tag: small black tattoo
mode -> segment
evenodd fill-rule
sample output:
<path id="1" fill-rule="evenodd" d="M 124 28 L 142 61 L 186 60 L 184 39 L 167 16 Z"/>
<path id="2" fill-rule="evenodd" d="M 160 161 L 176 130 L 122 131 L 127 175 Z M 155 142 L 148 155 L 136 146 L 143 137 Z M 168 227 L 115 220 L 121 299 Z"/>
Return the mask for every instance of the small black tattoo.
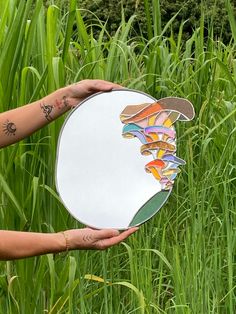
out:
<path id="1" fill-rule="evenodd" d="M 16 126 L 12 121 L 11 123 L 8 119 L 4 124 L 3 122 L 3 131 L 6 135 L 10 136 L 14 135 L 15 137 L 16 129 L 17 131 Z"/>
<path id="2" fill-rule="evenodd" d="M 69 106 L 69 102 L 67 97 L 65 96 L 63 96 L 63 103 L 64 107 L 68 107 Z"/>
<path id="3" fill-rule="evenodd" d="M 69 103 L 68 98 L 67 96 L 63 96 L 61 100 L 56 99 L 55 102 L 56 103 L 52 106 L 55 108 L 60 110 L 60 109 L 69 107 Z"/>
<path id="4" fill-rule="evenodd" d="M 48 121 L 52 121 L 53 119 L 50 115 L 53 109 L 53 106 L 51 105 L 44 104 L 40 104 L 40 106 L 45 116 L 45 117 Z"/>
<path id="5" fill-rule="evenodd" d="M 90 235 L 84 235 L 83 237 L 83 241 L 86 242 L 91 242 L 92 238 Z"/>

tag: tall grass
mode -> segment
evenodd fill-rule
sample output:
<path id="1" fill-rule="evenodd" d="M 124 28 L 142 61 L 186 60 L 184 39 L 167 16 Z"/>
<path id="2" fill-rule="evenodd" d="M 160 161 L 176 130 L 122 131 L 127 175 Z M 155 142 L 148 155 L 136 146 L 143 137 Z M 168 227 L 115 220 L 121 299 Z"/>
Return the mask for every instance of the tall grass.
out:
<path id="1" fill-rule="evenodd" d="M 161 212 L 140 228 L 139 232 L 124 243 L 105 252 L 79 251 L 57 256 L 49 255 L 12 262 L 0 262 L 0 313 L 195 313 L 235 313 L 236 305 L 235 299 L 236 199 L 235 135 L 236 131 L 236 79 L 235 42 L 225 45 L 211 33 L 208 38 L 204 38 L 204 14 L 202 14 L 201 27 L 195 30 L 187 42 L 182 41 L 182 23 L 178 34 L 166 35 L 166 31 L 171 29 L 174 16 L 163 30 L 160 26 L 160 13 L 159 2 L 154 1 L 155 9 L 151 13 L 145 0 L 148 28 L 148 38 L 130 38 L 129 34 L 135 17 L 123 22 L 113 38 L 106 32 L 106 25 L 98 20 L 101 29 L 99 39 L 94 38 L 89 25 L 85 25 L 82 18 L 83 12 L 76 7 L 76 0 L 71 0 L 68 10 L 51 4 L 46 11 L 41 0 L 33 1 L 6 0 L 0 2 L 0 105 L 2 111 L 33 101 L 66 84 L 86 78 L 100 78 L 118 82 L 127 87 L 143 90 L 158 98 L 171 95 L 185 97 L 193 102 L 197 114 L 194 122 L 177 126 L 178 140 L 178 155 L 188 162 L 177 179 L 171 198 Z M 66 212 L 57 197 L 54 184 L 54 167 L 57 138 L 63 119 L 61 119 L 27 139 L 0 152 L 0 225 L 2 229 L 9 229 L 48 232 L 81 226 Z M 226 1 L 231 25 L 235 38 L 235 23 L 230 4 Z"/>

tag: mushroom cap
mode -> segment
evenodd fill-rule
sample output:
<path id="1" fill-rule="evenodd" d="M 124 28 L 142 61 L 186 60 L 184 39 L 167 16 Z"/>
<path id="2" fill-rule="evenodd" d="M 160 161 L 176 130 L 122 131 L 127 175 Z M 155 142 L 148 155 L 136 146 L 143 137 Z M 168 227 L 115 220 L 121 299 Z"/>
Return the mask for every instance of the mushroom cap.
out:
<path id="1" fill-rule="evenodd" d="M 120 116 L 122 122 L 125 123 L 139 121 L 143 119 L 156 113 L 159 113 L 165 111 L 170 112 L 168 111 L 176 112 L 180 114 L 177 120 L 184 121 L 189 121 L 193 119 L 195 114 L 194 108 L 191 102 L 183 98 L 173 97 L 167 97 L 159 100 L 153 103 L 143 103 L 143 104 L 127 106 L 122 112 Z"/>

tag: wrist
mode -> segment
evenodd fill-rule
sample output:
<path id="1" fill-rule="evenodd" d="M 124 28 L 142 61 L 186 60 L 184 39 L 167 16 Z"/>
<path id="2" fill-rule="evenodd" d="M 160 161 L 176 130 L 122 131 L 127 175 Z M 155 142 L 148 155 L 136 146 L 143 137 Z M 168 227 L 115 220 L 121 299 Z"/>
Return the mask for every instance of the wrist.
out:
<path id="1" fill-rule="evenodd" d="M 57 232 L 59 233 L 54 233 L 48 234 L 51 239 L 52 240 L 47 239 L 49 240 L 51 244 L 50 253 L 56 253 L 65 252 L 67 250 L 64 236 L 63 235 L 61 232 Z"/>
<path id="2" fill-rule="evenodd" d="M 71 109 L 71 107 L 69 103 L 67 94 L 64 88 L 60 88 L 62 89 L 57 90 L 49 95 L 43 98 L 40 103 L 42 109 L 42 106 L 47 106 L 45 107 L 50 108 L 50 116 L 51 120 L 54 120 L 55 119 L 66 112 Z"/>
<path id="3" fill-rule="evenodd" d="M 59 233 L 63 234 L 62 235 L 64 239 L 64 251 L 68 252 L 71 248 L 70 246 L 68 233 L 64 231 Z"/>
<path id="4" fill-rule="evenodd" d="M 77 94 L 78 92 L 78 88 L 79 87 L 75 88 L 76 84 L 71 84 L 59 90 L 62 95 L 62 98 L 65 104 L 71 109 L 72 109 L 78 105 L 80 101 L 80 100 Z"/>

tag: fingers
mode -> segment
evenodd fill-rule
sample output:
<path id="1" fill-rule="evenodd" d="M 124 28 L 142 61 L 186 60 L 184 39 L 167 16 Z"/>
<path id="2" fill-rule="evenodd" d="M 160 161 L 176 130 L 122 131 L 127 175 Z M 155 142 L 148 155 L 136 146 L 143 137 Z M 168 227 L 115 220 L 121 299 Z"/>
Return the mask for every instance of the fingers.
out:
<path id="1" fill-rule="evenodd" d="M 100 230 L 100 236 L 102 236 L 104 237 L 99 239 L 96 244 L 96 248 L 101 249 L 105 249 L 111 246 L 118 244 L 123 241 L 139 229 L 138 227 L 134 227 L 120 233 L 118 230 L 106 229 L 108 230 Z"/>
<path id="2" fill-rule="evenodd" d="M 83 80 L 74 84 L 71 85 L 74 86 L 78 86 L 82 87 L 82 86 L 90 92 L 107 91 L 117 88 L 119 89 L 124 88 L 120 85 L 109 81 L 92 79 L 86 79 L 88 80 Z"/>
<path id="3" fill-rule="evenodd" d="M 66 97 L 70 99 L 70 104 L 69 102 L 70 107 L 74 107 L 77 106 L 84 100 L 88 97 L 96 93 L 101 92 L 108 92 L 113 90 L 114 89 L 120 89 L 124 88 L 121 85 L 107 81 L 103 80 L 91 80 L 87 79 L 89 80 L 83 80 L 77 83 L 75 83 L 66 87 L 62 89 L 64 91 L 62 92 L 66 94 Z"/>
<path id="4" fill-rule="evenodd" d="M 139 229 L 137 227 L 133 227 L 120 233 L 117 229 L 109 229 L 95 230 L 90 228 L 78 229 L 67 230 L 66 232 L 68 244 L 67 244 L 70 249 L 97 249 L 102 250 L 119 243 L 124 240 Z"/>
<path id="5" fill-rule="evenodd" d="M 103 91 L 111 91 L 113 89 L 121 89 L 122 87 L 121 85 L 114 83 L 102 80 L 91 80 L 87 82 L 89 82 L 90 86 L 90 91 L 94 92 Z"/>
<path id="6" fill-rule="evenodd" d="M 94 236 L 96 239 L 97 240 L 103 240 L 103 239 L 115 237 L 119 235 L 121 233 L 118 230 L 114 229 L 103 229 L 99 230 L 95 230 L 96 234 L 94 234 Z"/>

